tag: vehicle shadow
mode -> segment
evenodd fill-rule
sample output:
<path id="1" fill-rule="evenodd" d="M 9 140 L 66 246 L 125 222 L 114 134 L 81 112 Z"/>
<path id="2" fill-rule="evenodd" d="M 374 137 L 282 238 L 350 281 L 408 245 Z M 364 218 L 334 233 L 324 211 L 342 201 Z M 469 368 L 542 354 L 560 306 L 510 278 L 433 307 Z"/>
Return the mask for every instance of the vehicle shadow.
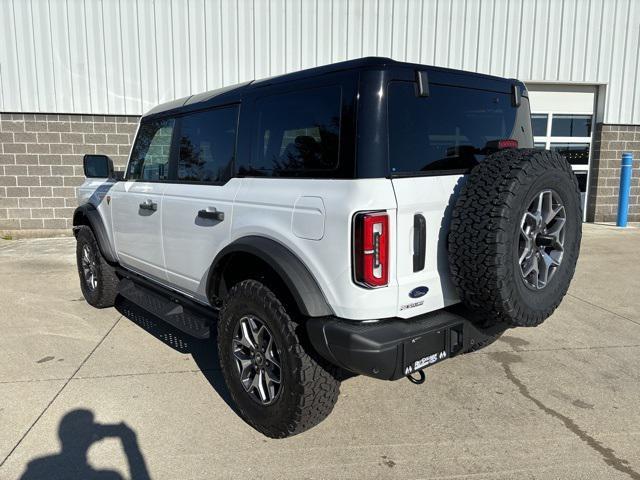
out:
<path id="1" fill-rule="evenodd" d="M 75 409 L 64 415 L 59 424 L 58 433 L 61 448 L 59 453 L 35 458 L 28 463 L 21 480 L 47 479 L 52 480 L 60 479 L 73 480 L 102 479 L 106 480 L 126 478 L 117 470 L 98 470 L 89 465 L 87 455 L 89 448 L 95 443 L 107 438 L 116 438 L 120 440 L 129 469 L 130 479 L 135 480 L 149 480 L 150 478 L 146 463 L 139 447 L 135 431 L 125 423 L 111 424 L 102 424 L 95 421 L 93 412 L 86 409 Z"/>
<path id="2" fill-rule="evenodd" d="M 217 352 L 217 323 L 213 322 L 211 326 L 211 334 L 209 339 L 197 339 L 177 329 L 151 313 L 135 304 L 122 296 L 117 296 L 115 304 L 116 310 L 125 317 L 173 349 L 181 353 L 191 355 L 202 374 L 217 393 L 234 412 L 239 413 L 231 399 L 220 368 Z"/>

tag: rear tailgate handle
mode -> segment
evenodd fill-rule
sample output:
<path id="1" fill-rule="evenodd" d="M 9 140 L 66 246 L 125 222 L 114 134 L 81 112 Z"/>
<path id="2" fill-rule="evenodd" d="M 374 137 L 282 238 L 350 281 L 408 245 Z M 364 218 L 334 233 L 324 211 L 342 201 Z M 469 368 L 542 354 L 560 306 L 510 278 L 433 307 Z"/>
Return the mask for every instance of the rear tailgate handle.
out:
<path id="1" fill-rule="evenodd" d="M 423 270 L 425 265 L 426 249 L 426 221 L 423 215 L 419 214 L 414 214 L 414 227 L 413 250 L 413 271 L 415 272 Z"/>

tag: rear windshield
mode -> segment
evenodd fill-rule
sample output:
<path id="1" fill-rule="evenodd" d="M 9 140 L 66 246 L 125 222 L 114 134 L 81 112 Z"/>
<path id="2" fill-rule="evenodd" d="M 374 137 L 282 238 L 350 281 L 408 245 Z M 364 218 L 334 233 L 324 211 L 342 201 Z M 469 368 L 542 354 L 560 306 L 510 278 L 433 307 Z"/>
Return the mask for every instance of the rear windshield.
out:
<path id="1" fill-rule="evenodd" d="M 396 175 L 423 173 L 427 174 L 448 171 L 467 171 L 485 157 L 487 141 L 519 137 L 514 130 L 516 126 L 517 108 L 512 106 L 510 94 L 443 85 L 430 85 L 428 97 L 417 97 L 415 83 L 396 81 L 389 84 L 389 158 L 391 174 Z"/>

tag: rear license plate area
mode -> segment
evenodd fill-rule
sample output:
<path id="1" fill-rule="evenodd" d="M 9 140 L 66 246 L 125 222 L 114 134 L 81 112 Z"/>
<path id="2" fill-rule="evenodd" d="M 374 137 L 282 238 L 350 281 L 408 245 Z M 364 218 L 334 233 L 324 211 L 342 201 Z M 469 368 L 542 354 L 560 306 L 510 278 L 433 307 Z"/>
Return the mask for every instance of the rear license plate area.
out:
<path id="1" fill-rule="evenodd" d="M 403 369 L 405 376 L 418 371 L 448 358 L 460 350 L 462 339 L 462 325 L 425 332 L 424 334 L 412 338 L 404 342 L 404 358 Z"/>

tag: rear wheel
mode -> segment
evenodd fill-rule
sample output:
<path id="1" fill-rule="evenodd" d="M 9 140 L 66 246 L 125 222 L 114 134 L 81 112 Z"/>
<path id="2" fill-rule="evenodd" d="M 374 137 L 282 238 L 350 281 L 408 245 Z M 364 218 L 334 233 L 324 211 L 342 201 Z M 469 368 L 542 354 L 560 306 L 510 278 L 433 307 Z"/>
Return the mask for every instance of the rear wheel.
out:
<path id="1" fill-rule="evenodd" d="M 298 434 L 316 425 L 329 415 L 337 400 L 339 392 L 339 382 L 334 368 L 315 355 L 310 349 L 303 345 L 304 336 L 299 324 L 294 321 L 283 304 L 270 289 L 260 282 L 253 280 L 245 280 L 235 285 L 228 294 L 221 309 L 218 327 L 218 346 L 221 368 L 228 388 L 242 418 L 253 427 L 269 437 L 280 438 Z"/>
<path id="2" fill-rule="evenodd" d="M 504 150 L 488 157 L 474 168 L 462 187 L 453 210 L 448 243 L 449 263 L 453 281 L 464 304 L 478 315 L 482 322 L 504 322 L 512 326 L 534 326 L 543 322 L 557 307 L 566 293 L 573 275 L 580 248 L 581 222 L 580 192 L 571 167 L 562 156 L 554 152 L 534 150 Z"/>
<path id="3" fill-rule="evenodd" d="M 119 281 L 114 268 L 105 260 L 100 251 L 96 240 L 90 227 L 86 226 L 80 226 L 76 235 L 77 243 L 76 248 L 77 265 L 80 282 L 81 290 L 86 301 L 91 305 L 97 308 L 113 307 L 117 294 L 117 289 Z"/>

